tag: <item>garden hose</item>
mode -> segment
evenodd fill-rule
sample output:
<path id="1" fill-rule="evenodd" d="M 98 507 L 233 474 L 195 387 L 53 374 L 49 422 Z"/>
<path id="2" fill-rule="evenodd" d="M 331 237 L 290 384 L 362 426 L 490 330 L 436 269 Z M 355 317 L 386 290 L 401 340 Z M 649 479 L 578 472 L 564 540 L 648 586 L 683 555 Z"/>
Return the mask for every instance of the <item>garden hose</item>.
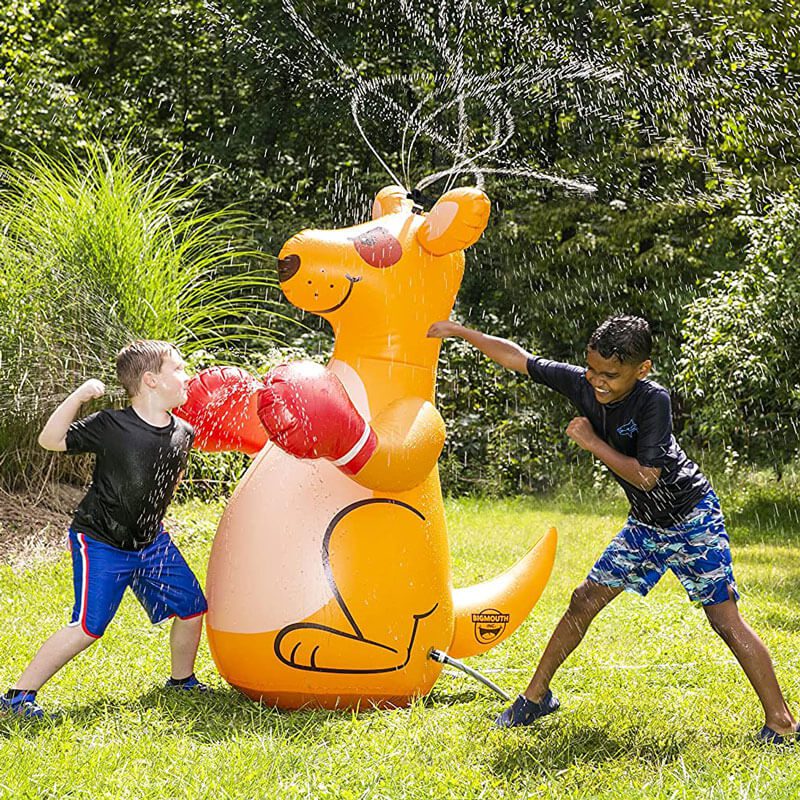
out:
<path id="1" fill-rule="evenodd" d="M 502 689 L 490 680 L 462 662 L 435 648 L 431 648 L 427 656 L 437 662 L 454 667 L 480 682 L 492 690 L 506 701 L 511 701 L 510 696 Z"/>

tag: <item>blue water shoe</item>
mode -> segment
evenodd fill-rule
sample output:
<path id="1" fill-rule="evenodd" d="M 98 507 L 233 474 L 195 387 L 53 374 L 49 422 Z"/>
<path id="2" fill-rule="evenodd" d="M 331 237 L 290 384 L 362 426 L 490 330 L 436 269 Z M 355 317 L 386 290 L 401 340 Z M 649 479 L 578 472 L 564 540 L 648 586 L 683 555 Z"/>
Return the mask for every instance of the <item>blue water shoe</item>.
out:
<path id="1" fill-rule="evenodd" d="M 11 689 L 4 695 L 0 696 L 0 713 L 6 713 L 15 714 L 28 719 L 40 719 L 44 717 L 44 711 L 36 701 L 36 691 L 28 690 L 15 690 Z"/>
<path id="2" fill-rule="evenodd" d="M 182 679 L 175 679 L 171 677 L 165 682 L 165 688 L 181 690 L 189 690 L 199 692 L 206 692 L 210 691 L 209 687 L 205 684 L 199 681 L 193 673 L 188 678 Z"/>
<path id="3" fill-rule="evenodd" d="M 560 706 L 559 702 L 549 689 L 542 700 L 537 702 L 532 701 L 521 694 L 516 698 L 512 705 L 502 712 L 495 721 L 495 727 L 506 728 L 521 726 L 528 726 L 538 719 L 556 711 Z"/>
<path id="4" fill-rule="evenodd" d="M 797 739 L 796 736 L 789 734 L 780 734 L 765 724 L 764 726 L 756 736 L 757 741 L 762 744 L 777 745 L 777 746 L 794 745 Z M 800 722 L 795 728 L 795 733 L 800 733 Z"/>

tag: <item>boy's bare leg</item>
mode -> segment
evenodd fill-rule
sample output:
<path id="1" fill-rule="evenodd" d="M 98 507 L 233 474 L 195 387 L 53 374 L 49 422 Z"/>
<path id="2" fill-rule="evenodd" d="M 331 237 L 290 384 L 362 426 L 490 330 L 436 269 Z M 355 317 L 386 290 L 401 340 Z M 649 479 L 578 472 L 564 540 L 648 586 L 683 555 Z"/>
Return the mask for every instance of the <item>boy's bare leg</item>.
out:
<path id="1" fill-rule="evenodd" d="M 779 734 L 793 733 L 796 722 L 786 704 L 776 677 L 770 655 L 764 643 L 740 615 L 737 604 L 733 598 L 721 603 L 703 607 L 706 615 L 712 627 L 728 646 L 741 666 L 759 698 L 764 709 L 766 725 Z"/>
<path id="2" fill-rule="evenodd" d="M 202 630 L 203 614 L 189 619 L 184 620 L 176 617 L 173 621 L 170 634 L 171 668 L 173 678 L 179 680 L 189 677 L 193 674 L 196 655 Z"/>
<path id="3" fill-rule="evenodd" d="M 553 632 L 529 685 L 524 693 L 525 697 L 535 702 L 541 701 L 547 692 L 552 677 L 573 650 L 578 646 L 595 616 L 609 603 L 623 591 L 623 587 L 612 587 L 603 585 L 590 580 L 586 580 L 573 591 L 569 606 Z"/>
<path id="4" fill-rule="evenodd" d="M 97 639 L 86 634 L 80 627 L 76 626 L 66 626 L 52 634 L 40 648 L 13 688 L 38 691 L 44 683 L 73 658 L 92 644 Z"/>

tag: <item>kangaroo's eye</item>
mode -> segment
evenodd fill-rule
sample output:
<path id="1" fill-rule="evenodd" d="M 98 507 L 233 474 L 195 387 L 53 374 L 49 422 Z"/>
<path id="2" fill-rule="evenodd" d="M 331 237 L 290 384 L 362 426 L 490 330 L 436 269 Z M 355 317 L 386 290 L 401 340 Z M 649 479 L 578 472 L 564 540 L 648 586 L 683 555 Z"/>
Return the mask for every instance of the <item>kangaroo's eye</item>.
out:
<path id="1" fill-rule="evenodd" d="M 370 265 L 377 268 L 387 268 L 396 263 L 402 256 L 402 247 L 399 241 L 384 227 L 378 225 L 352 240 L 359 255 Z"/>

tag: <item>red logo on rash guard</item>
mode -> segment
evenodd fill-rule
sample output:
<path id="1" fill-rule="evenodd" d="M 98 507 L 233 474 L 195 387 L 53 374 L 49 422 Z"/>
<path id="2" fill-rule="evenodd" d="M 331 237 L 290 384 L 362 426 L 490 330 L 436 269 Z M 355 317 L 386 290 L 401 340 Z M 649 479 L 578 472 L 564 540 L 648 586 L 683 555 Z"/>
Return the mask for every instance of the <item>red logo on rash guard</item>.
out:
<path id="1" fill-rule="evenodd" d="M 387 268 L 396 263 L 402 256 L 402 248 L 399 241 L 384 227 L 378 226 L 360 235 L 353 240 L 354 245 L 359 255 L 370 265 L 377 268 Z"/>

